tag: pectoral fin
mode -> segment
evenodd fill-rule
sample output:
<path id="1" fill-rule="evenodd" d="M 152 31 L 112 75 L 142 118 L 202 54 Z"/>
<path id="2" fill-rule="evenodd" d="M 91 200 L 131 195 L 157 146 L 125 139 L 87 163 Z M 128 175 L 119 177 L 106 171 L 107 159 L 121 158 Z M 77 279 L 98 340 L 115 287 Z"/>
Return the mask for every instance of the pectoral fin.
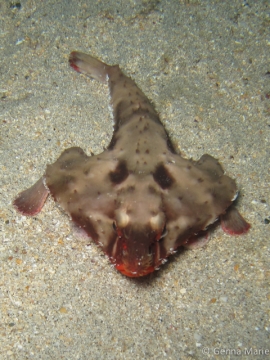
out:
<path id="1" fill-rule="evenodd" d="M 245 220 L 234 206 L 231 206 L 224 215 L 221 215 L 221 225 L 224 232 L 231 235 L 239 235 L 244 234 L 250 229 L 251 225 L 245 221 Z"/>
<path id="2" fill-rule="evenodd" d="M 13 204 L 18 211 L 24 215 L 32 216 L 38 214 L 41 210 L 46 200 L 49 193 L 44 184 L 44 177 L 41 177 L 34 185 L 19 194 L 15 199 L 13 203 Z"/>

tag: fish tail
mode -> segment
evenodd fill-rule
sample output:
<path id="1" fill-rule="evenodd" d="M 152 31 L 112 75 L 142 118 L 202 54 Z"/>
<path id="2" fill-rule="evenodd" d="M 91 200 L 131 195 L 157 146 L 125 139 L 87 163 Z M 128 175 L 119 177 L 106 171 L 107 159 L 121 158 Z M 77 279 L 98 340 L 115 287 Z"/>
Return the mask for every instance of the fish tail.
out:
<path id="1" fill-rule="evenodd" d="M 106 83 L 107 79 L 108 70 L 110 66 L 95 58 L 89 55 L 80 52 L 74 51 L 70 53 L 69 62 L 69 63 L 72 68 L 76 71 L 87 75 L 103 83 Z"/>

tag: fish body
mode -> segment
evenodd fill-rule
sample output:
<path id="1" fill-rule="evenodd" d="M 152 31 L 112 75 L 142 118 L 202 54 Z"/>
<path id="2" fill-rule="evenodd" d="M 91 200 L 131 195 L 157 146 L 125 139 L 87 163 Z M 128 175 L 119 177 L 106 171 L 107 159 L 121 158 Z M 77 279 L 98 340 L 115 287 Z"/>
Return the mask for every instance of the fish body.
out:
<path id="1" fill-rule="evenodd" d="M 220 218 L 223 230 L 231 234 L 241 234 L 247 232 L 250 226 L 243 218 L 232 204 L 237 196 L 237 189 L 235 181 L 226 175 L 218 161 L 206 153 L 198 161 L 188 160 L 177 154 L 153 106 L 134 81 L 122 73 L 118 66 L 110 66 L 89 55 L 78 52 L 71 52 L 69 61 L 72 68 L 104 83 L 108 83 L 115 125 L 112 139 L 107 149 L 99 155 L 87 156 L 82 149 L 75 147 L 65 150 L 54 164 L 48 165 L 45 173 L 40 180 L 30 188 L 20 193 L 14 201 L 14 205 L 18 211 L 25 215 L 35 215 L 41 210 L 48 195 L 51 194 L 55 200 L 70 216 L 76 225 L 99 245 L 108 256 L 110 260 L 121 273 L 130 277 L 144 276 L 159 268 L 178 247 L 183 246 L 192 248 L 204 245 L 207 241 L 206 228 Z"/>

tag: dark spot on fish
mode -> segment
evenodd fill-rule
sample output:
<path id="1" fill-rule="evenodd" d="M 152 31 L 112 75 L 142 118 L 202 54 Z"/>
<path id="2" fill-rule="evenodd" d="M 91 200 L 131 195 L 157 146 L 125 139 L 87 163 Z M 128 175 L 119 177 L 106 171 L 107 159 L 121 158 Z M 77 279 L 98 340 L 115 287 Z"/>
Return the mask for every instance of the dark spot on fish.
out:
<path id="1" fill-rule="evenodd" d="M 144 152 L 147 154 L 149 154 L 149 149 L 148 149 Z"/>
<path id="2" fill-rule="evenodd" d="M 165 167 L 163 164 L 159 164 L 161 165 L 158 165 L 154 173 L 153 172 L 153 177 L 157 184 L 163 189 L 167 189 L 170 187 L 171 187 L 175 180 L 174 179 L 167 169 Z"/>
<path id="3" fill-rule="evenodd" d="M 111 182 L 115 184 L 119 184 L 121 183 L 128 177 L 129 173 L 125 161 L 119 161 L 115 170 L 110 172 L 109 175 Z"/>
<path id="4" fill-rule="evenodd" d="M 127 188 L 127 192 L 134 192 L 135 190 L 135 186 L 130 186 Z"/>
<path id="5" fill-rule="evenodd" d="M 156 113 L 150 113 L 148 108 L 143 108 L 139 107 L 134 109 L 133 110 L 132 116 L 136 116 L 135 115 L 139 117 L 139 121 L 142 121 L 146 116 L 147 120 L 151 120 L 156 123 L 161 124 L 159 125 L 163 126 L 160 121 Z M 131 118 L 132 120 L 132 117 Z"/>
<path id="6" fill-rule="evenodd" d="M 135 152 L 138 154 L 140 153 L 139 149 L 137 148 Z"/>
<path id="7" fill-rule="evenodd" d="M 76 182 L 75 181 L 75 177 L 70 175 L 66 176 L 62 176 L 62 184 L 64 185 L 68 184 Z"/>
<path id="8" fill-rule="evenodd" d="M 157 192 L 157 190 L 155 189 L 156 188 L 151 185 L 149 185 L 148 190 L 150 194 L 156 194 Z"/>
<path id="9" fill-rule="evenodd" d="M 204 179 L 200 178 L 197 179 L 199 183 L 204 182 Z"/>
<path id="10" fill-rule="evenodd" d="M 210 193 L 214 199 L 217 198 L 217 194 L 215 190 L 210 190 Z"/>

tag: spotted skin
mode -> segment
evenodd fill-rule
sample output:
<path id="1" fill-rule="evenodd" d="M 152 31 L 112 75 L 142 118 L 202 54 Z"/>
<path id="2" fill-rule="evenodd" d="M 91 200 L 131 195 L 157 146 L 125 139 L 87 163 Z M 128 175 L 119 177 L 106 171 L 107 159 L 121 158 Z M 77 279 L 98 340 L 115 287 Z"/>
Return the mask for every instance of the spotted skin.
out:
<path id="1" fill-rule="evenodd" d="M 118 270 L 123 274 L 130 277 L 144 276 L 159 268 L 178 247 L 183 246 L 194 248 L 202 246 L 208 241 L 208 236 L 203 234 L 210 225 L 220 218 L 223 230 L 231 234 L 242 234 L 248 231 L 250 226 L 237 211 L 233 204 L 237 194 L 235 181 L 226 175 L 218 161 L 206 153 L 197 161 L 184 159 L 176 152 L 153 106 L 143 93 L 130 78 L 124 75 L 118 66 L 110 66 L 88 55 L 78 52 L 71 52 L 69 61 L 72 68 L 108 85 L 110 90 L 111 102 L 115 125 L 112 139 L 107 149 L 99 155 L 87 156 L 82 149 L 75 147 L 65 150 L 54 164 L 48 165 L 44 175 L 36 184 L 18 195 L 14 202 L 16 209 L 24 215 L 35 215 L 41 210 L 48 195 L 52 195 L 54 199 L 70 216 L 74 223 L 100 246 Z"/>

